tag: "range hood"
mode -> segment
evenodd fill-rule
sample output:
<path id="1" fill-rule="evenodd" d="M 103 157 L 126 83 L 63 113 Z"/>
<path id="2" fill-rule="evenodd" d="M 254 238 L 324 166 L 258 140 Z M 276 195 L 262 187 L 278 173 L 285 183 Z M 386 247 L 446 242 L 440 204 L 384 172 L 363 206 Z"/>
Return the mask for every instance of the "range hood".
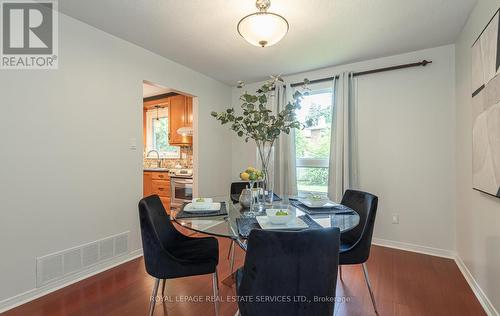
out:
<path id="1" fill-rule="evenodd" d="M 182 127 L 178 129 L 177 130 L 177 134 L 184 136 L 192 136 L 193 134 L 193 128 L 191 127 Z"/>

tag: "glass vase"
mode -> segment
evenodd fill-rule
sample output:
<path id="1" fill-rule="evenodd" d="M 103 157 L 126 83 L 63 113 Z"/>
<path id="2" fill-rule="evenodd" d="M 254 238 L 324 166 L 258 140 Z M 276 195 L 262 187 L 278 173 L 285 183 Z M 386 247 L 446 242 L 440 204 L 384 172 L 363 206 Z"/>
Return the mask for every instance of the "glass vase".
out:
<path id="1" fill-rule="evenodd" d="M 254 217 L 259 213 L 258 206 L 258 199 L 257 190 L 256 186 L 258 182 L 256 181 L 250 180 L 252 181 L 249 181 L 250 186 L 249 191 L 249 198 L 250 196 L 248 210 L 242 214 L 246 217 Z"/>
<path id="2" fill-rule="evenodd" d="M 266 207 L 273 204 L 274 196 L 274 143 L 262 143 L 257 145 L 259 158 L 261 165 L 261 169 L 263 173 L 263 179 L 259 193 L 259 211 L 264 211 Z"/>

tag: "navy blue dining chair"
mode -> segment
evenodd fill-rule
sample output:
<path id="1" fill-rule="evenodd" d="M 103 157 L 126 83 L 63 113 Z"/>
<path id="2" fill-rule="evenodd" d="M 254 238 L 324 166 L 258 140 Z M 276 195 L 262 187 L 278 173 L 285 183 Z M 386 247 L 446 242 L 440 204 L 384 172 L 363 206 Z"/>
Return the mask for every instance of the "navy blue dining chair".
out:
<path id="1" fill-rule="evenodd" d="M 239 196 L 244 189 L 248 187 L 249 187 L 249 183 L 240 181 L 241 182 L 233 182 L 231 183 L 230 192 L 230 196 L 233 203 L 238 203 L 239 201 Z M 238 197 L 235 196 L 237 195 Z"/>
<path id="2" fill-rule="evenodd" d="M 313 315 L 318 316 L 332 316 L 334 311 L 337 274 L 339 254 L 340 232 L 339 228 L 329 228 L 302 231 L 298 232 L 282 231 L 267 231 L 258 229 L 252 230 L 249 236 L 244 266 L 237 271 L 236 280 L 236 291 L 239 298 L 238 302 L 239 312 L 241 316 L 267 316 L 282 315 L 305 316 Z"/>
<path id="3" fill-rule="evenodd" d="M 366 262 L 369 258 L 372 238 L 378 202 L 378 197 L 372 194 L 365 192 L 353 190 L 346 190 L 342 199 L 341 204 L 349 207 L 357 212 L 360 217 L 359 225 L 353 229 L 342 234 L 341 236 L 339 264 L 340 277 L 342 281 L 342 271 L 341 266 L 346 265 L 361 264 L 375 313 L 379 315 L 370 281 Z"/>
<path id="4" fill-rule="evenodd" d="M 233 203 L 238 203 L 239 201 L 239 197 L 242 191 L 249 186 L 248 182 L 241 181 L 239 182 L 232 182 L 230 188 L 230 197 Z M 227 257 L 230 261 L 230 270 L 232 274 L 234 270 L 235 245 L 235 240 L 232 240 L 229 249 Z M 238 198 L 235 197 L 238 196 Z"/>
<path id="5" fill-rule="evenodd" d="M 218 283 L 217 268 L 219 251 L 217 239 L 212 237 L 200 238 L 189 237 L 182 234 L 174 227 L 169 218 L 158 195 L 153 195 L 142 199 L 139 203 L 139 212 L 144 259 L 147 273 L 156 279 L 152 291 L 151 300 L 149 310 L 149 315 L 153 315 L 159 285 L 161 280 L 163 280 L 163 288 L 162 292 L 164 292 L 166 279 L 170 279 L 197 275 L 212 274 L 214 297 L 218 297 Z M 218 315 L 218 300 L 214 299 L 216 315 Z"/>

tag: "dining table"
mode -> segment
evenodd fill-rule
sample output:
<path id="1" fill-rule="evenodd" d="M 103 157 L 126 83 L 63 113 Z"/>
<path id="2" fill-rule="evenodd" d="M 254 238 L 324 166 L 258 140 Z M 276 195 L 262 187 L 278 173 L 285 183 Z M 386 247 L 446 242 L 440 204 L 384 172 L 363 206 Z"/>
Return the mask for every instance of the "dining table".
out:
<path id="1" fill-rule="evenodd" d="M 255 216 L 247 216 L 248 209 L 236 202 L 234 197 L 228 196 L 226 197 L 211 198 L 215 202 L 219 202 L 224 205 L 225 213 L 218 215 L 209 215 L 211 214 L 184 216 L 187 214 L 182 214 L 183 207 L 171 211 L 171 217 L 174 222 L 183 227 L 196 232 L 217 237 L 221 237 L 230 239 L 240 246 L 246 252 L 248 235 L 251 229 L 260 229 L 259 225 L 255 223 L 249 227 L 242 228 L 242 223 L 251 222 Z M 360 217 L 358 213 L 350 208 L 341 204 L 337 204 L 337 211 L 328 212 L 308 208 L 301 204 L 297 197 L 281 196 L 279 200 L 267 205 L 266 208 L 281 208 L 286 207 L 294 212 L 296 216 L 300 218 L 309 225 L 306 229 L 317 229 L 333 227 L 338 227 L 341 233 L 351 230 L 357 226 L 360 221 Z M 234 280 L 234 274 L 224 280 L 223 283 L 230 285 Z M 257 216 L 265 216 L 265 214 L 257 214 Z"/>
<path id="2" fill-rule="evenodd" d="M 244 214 L 249 209 L 244 207 L 239 203 L 235 203 L 231 196 L 225 197 L 216 197 L 211 199 L 215 202 L 225 203 L 226 214 L 210 216 L 206 215 L 178 218 L 177 216 L 183 208 L 172 210 L 171 215 L 172 220 L 178 224 L 188 229 L 196 232 L 218 237 L 222 237 L 231 239 L 235 241 L 245 250 L 247 236 L 240 234 L 237 221 L 249 217 Z M 294 211 L 297 217 L 305 218 L 314 221 L 316 225 L 313 227 L 304 229 L 321 228 L 338 227 L 341 233 L 351 230 L 359 224 L 360 218 L 357 212 L 346 206 L 338 204 L 342 208 L 336 212 L 322 212 L 313 210 L 306 207 L 300 207 L 299 198 L 283 196 L 278 200 L 269 205 L 265 208 L 280 208 L 285 206 Z M 265 216 L 265 214 L 258 214 L 255 216 Z"/>

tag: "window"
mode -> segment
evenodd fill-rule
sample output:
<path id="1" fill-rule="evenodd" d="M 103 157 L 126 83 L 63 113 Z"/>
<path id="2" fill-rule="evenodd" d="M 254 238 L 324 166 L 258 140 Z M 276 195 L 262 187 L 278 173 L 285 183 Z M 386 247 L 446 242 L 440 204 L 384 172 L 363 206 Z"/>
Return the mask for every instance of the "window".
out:
<path id="1" fill-rule="evenodd" d="M 168 110 L 164 108 L 156 110 L 148 110 L 146 113 L 146 135 L 147 151 L 154 150 L 158 151 L 160 158 L 180 158 L 180 147 L 176 146 L 170 146 L 168 141 L 169 125 L 168 114 Z"/>
<path id="2" fill-rule="evenodd" d="M 328 172 L 330 148 L 332 113 L 332 93 L 331 89 L 324 89 L 322 90 L 314 90 L 304 97 L 301 104 L 301 108 L 298 112 L 298 118 L 303 124 L 307 120 L 312 119 L 312 126 L 301 130 L 297 130 L 295 134 L 296 150 L 297 184 L 299 193 L 312 192 L 327 193 L 328 189 Z"/>

